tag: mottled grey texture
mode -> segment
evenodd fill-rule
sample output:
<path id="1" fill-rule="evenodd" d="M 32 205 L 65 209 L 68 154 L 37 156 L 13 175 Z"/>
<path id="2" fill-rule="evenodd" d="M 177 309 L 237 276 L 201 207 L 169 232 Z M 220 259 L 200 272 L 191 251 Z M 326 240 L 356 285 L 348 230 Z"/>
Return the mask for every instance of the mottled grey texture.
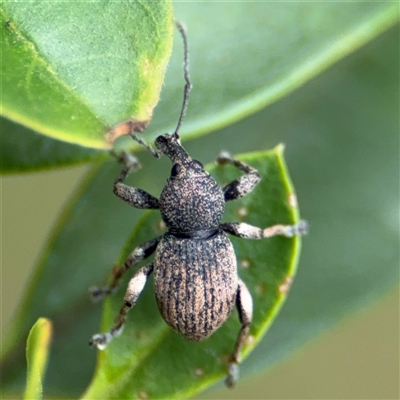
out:
<path id="1" fill-rule="evenodd" d="M 224 151 L 219 154 L 217 160 L 217 164 L 222 165 L 228 163 L 233 165 L 246 174 L 244 175 L 226 185 L 223 189 L 225 201 L 229 201 L 237 199 L 242 197 L 251 192 L 254 188 L 259 182 L 261 178 L 257 170 L 241 161 L 234 159 L 228 152 Z"/>
<path id="2" fill-rule="evenodd" d="M 113 192 L 119 197 L 126 202 L 132 206 L 136 208 L 143 209 L 159 209 L 159 201 L 154 197 L 145 191 L 141 189 L 133 187 L 128 186 L 120 182 L 116 182 L 114 186 Z"/>
<path id="3" fill-rule="evenodd" d="M 200 230 L 204 230 L 217 229 L 224 210 L 224 199 L 222 190 L 211 176 L 207 174 L 203 174 L 203 176 L 175 178 L 170 178 L 163 190 L 160 197 L 160 209 L 163 219 L 170 231 L 177 233 L 190 232 Z"/>
<path id="4" fill-rule="evenodd" d="M 259 239 L 263 238 L 263 231 L 261 228 L 257 227 L 244 223 L 232 222 L 234 223 L 226 223 L 220 224 L 220 228 L 225 232 L 236 236 L 241 238 L 252 239 Z"/>
<path id="5" fill-rule="evenodd" d="M 238 282 L 236 267 L 236 259 L 232 245 L 224 232 L 220 231 L 209 239 L 178 239 L 170 234 L 166 234 L 159 244 L 154 261 L 154 281 L 156 298 L 159 309 L 165 321 L 174 329 L 187 339 L 193 341 L 199 341 L 207 338 L 225 322 L 235 305 Z"/>
<path id="6" fill-rule="evenodd" d="M 257 172 L 255 173 L 250 173 L 239 178 L 230 183 L 223 188 L 224 195 L 225 201 L 229 201 L 237 199 L 242 197 L 251 192 L 254 188 L 260 181 L 260 177 Z"/>

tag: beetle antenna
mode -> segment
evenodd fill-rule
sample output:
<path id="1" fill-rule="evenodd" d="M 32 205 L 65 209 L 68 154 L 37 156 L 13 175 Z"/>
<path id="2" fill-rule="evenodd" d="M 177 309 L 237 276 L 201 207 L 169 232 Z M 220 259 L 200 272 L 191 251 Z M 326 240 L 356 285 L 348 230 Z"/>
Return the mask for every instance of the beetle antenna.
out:
<path id="1" fill-rule="evenodd" d="M 184 26 L 181 22 L 176 22 L 177 27 L 181 35 L 183 40 L 184 50 L 184 62 L 183 64 L 184 78 L 186 82 L 184 89 L 183 103 L 179 119 L 174 134 L 175 138 L 179 138 L 178 132 L 182 123 L 182 121 L 186 113 L 188 103 L 189 95 L 192 85 L 190 81 L 189 72 L 189 57 L 188 44 L 187 39 L 186 30 Z"/>
<path id="2" fill-rule="evenodd" d="M 131 138 L 142 146 L 154 156 L 152 157 L 159 158 L 160 158 L 162 154 L 163 153 L 158 150 L 155 150 L 149 145 L 144 141 L 137 136 L 137 135 L 132 132 L 130 132 L 129 135 Z"/>

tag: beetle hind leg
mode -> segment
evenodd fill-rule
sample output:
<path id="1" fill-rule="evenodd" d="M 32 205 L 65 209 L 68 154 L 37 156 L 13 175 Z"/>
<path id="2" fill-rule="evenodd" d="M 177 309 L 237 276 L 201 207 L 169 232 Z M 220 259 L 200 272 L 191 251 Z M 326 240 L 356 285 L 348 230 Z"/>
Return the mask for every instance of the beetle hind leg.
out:
<path id="1" fill-rule="evenodd" d="M 252 319 L 253 304 L 251 295 L 248 289 L 242 280 L 239 280 L 236 302 L 236 306 L 238 310 L 240 322 L 241 322 L 242 326 L 239 332 L 235 345 L 234 350 L 230 357 L 228 367 L 228 375 L 225 381 L 227 387 L 232 388 L 239 378 L 239 355 L 248 336 Z"/>

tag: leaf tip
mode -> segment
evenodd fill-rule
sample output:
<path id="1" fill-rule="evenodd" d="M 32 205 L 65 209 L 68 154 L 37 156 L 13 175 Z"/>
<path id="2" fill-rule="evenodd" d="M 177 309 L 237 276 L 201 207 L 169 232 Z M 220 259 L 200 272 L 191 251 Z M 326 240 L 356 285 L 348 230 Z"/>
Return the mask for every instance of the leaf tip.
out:
<path id="1" fill-rule="evenodd" d="M 39 318 L 33 326 L 29 333 L 26 348 L 26 354 L 28 369 L 27 378 L 27 382 L 24 399 L 42 399 L 43 389 L 42 384 L 47 364 L 50 344 L 51 341 L 53 328 L 52 323 L 49 319 L 43 318 Z"/>
<path id="2" fill-rule="evenodd" d="M 279 143 L 274 149 L 277 153 L 278 154 L 281 156 L 283 155 L 286 147 L 287 146 L 283 143 Z"/>

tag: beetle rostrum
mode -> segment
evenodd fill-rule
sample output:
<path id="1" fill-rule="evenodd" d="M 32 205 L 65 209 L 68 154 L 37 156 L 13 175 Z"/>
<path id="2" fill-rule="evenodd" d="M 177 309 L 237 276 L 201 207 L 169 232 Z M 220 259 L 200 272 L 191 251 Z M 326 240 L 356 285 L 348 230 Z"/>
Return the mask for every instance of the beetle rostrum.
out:
<path id="1" fill-rule="evenodd" d="M 205 340 L 227 320 L 235 306 L 238 310 L 241 327 L 228 366 L 227 386 L 232 387 L 238 378 L 239 355 L 248 335 L 252 318 L 252 297 L 244 282 L 238 276 L 235 252 L 227 234 L 247 239 L 259 239 L 280 235 L 290 237 L 306 233 L 307 225 L 304 220 L 295 225 L 276 225 L 263 229 L 244 223 L 221 223 L 225 202 L 237 199 L 251 192 L 261 179 L 256 169 L 234 158 L 229 153 L 221 152 L 217 160 L 219 164 L 232 164 L 244 174 L 221 188 L 199 161 L 193 160 L 180 144 L 178 131 L 187 106 L 188 95 L 191 88 L 188 72 L 188 63 L 186 38 L 182 25 L 177 25 L 183 37 L 185 48 L 184 72 L 186 81 L 183 105 L 178 125 L 174 133 L 161 135 L 155 141 L 156 151 L 131 132 L 131 137 L 146 147 L 154 156 L 159 157 L 164 154 L 172 160 L 172 166 L 170 176 L 158 199 L 141 189 L 128 186 L 123 183 L 127 176 L 138 167 L 137 159 L 125 153 L 120 157 L 125 166 L 114 183 L 114 193 L 133 207 L 144 209 L 159 209 L 168 231 L 163 235 L 137 246 L 123 265 L 114 271 L 111 284 L 105 288 L 92 288 L 92 295 L 97 300 L 115 291 L 123 274 L 154 253 L 154 260 L 137 271 L 129 282 L 115 325 L 109 332 L 95 334 L 89 343 L 103 350 L 111 340 L 122 332 L 128 311 L 134 306 L 150 274 L 153 273 L 155 294 L 159 310 L 166 323 L 185 338 L 191 341 Z"/>

